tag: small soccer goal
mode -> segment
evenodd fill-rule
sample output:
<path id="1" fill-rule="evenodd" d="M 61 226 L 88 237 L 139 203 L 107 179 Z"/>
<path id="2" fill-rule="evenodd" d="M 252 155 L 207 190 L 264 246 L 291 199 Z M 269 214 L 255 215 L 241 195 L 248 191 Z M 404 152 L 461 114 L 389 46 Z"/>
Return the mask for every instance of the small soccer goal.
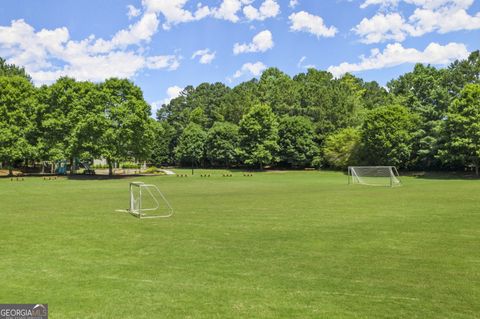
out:
<path id="1" fill-rule="evenodd" d="M 398 171 L 395 166 L 349 166 L 348 169 L 348 184 L 359 184 L 373 186 L 380 186 L 391 187 L 400 186 L 401 184 Z"/>
<path id="2" fill-rule="evenodd" d="M 122 212 L 127 212 L 139 218 L 167 218 L 172 216 L 174 212 L 172 207 L 163 194 L 156 185 L 150 184 L 146 184 L 142 182 L 131 182 L 129 186 L 130 200 L 129 208 L 126 210 L 116 210 Z"/>

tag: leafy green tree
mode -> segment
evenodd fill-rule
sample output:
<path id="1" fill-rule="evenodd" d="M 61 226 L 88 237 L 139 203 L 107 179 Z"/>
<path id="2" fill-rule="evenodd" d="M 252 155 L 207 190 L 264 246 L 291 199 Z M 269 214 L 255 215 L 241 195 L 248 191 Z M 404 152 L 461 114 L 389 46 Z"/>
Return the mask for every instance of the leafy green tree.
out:
<path id="1" fill-rule="evenodd" d="M 358 165 L 361 135 L 359 130 L 355 128 L 346 128 L 328 136 L 325 142 L 324 149 L 324 156 L 326 161 L 329 166 L 338 169 L 344 169 L 351 165 Z"/>
<path id="2" fill-rule="evenodd" d="M 318 163 L 319 155 L 319 151 L 318 147 L 314 141 L 314 129 L 312 123 L 308 118 L 299 116 L 283 116 L 279 122 L 279 153 L 281 162 L 283 162 L 292 167 L 303 167 Z"/>
<path id="3" fill-rule="evenodd" d="M 225 102 L 225 98 L 230 90 L 225 84 L 218 82 L 213 84 L 203 83 L 196 87 L 192 94 L 188 95 L 187 100 L 188 109 L 193 110 L 200 107 L 204 112 L 207 121 L 204 124 L 204 128 L 210 128 L 214 122 L 224 120 L 222 113 L 223 106 Z"/>
<path id="4" fill-rule="evenodd" d="M 56 152 L 52 151 L 55 147 L 50 143 L 51 139 L 49 133 L 45 127 L 49 125 L 43 122 L 46 116 L 50 115 L 53 110 L 49 110 L 49 107 L 47 103 L 49 99 L 49 91 L 50 87 L 44 85 L 37 89 L 37 106 L 35 110 L 36 115 L 35 118 L 36 122 L 35 125 L 36 141 L 35 143 L 37 151 L 37 160 L 44 161 L 56 160 L 57 159 L 64 158 L 63 153 L 63 149 L 58 148 Z M 43 166 L 42 172 L 44 172 L 44 164 Z M 54 169 L 52 165 L 52 173 Z"/>
<path id="5" fill-rule="evenodd" d="M 431 66 L 425 66 L 421 64 L 417 64 L 412 72 L 404 74 L 397 79 L 388 83 L 389 91 L 396 97 L 396 101 L 408 108 L 420 117 L 419 126 L 414 138 L 413 151 L 415 155 L 415 160 L 413 164 L 418 167 L 427 168 L 432 168 L 436 167 L 440 164 L 437 159 L 438 145 L 442 123 L 450 103 L 450 97 L 448 88 L 444 86 L 444 81 L 446 74 L 446 70 L 438 70 Z"/>
<path id="6" fill-rule="evenodd" d="M 113 163 L 119 161 L 131 159 L 142 160 L 149 158 L 154 137 L 150 119 L 150 106 L 145 102 L 141 89 L 128 80 L 112 78 L 107 80 L 99 86 L 103 95 L 103 102 L 101 112 L 97 114 L 98 118 L 96 119 L 89 118 L 89 123 L 100 127 L 101 136 L 98 140 L 99 146 L 99 154 L 106 159 L 109 166 L 109 174 L 113 175 Z M 91 127 L 90 124 L 85 127 Z"/>
<path id="7" fill-rule="evenodd" d="M 187 86 L 180 92 L 179 96 L 173 99 L 168 103 L 163 105 L 157 110 L 156 117 L 158 121 L 170 121 L 174 122 L 181 121 L 188 121 L 188 114 L 189 113 L 182 114 L 187 107 L 187 96 L 194 91 L 194 86 Z M 187 115 L 185 119 L 185 114 Z"/>
<path id="8" fill-rule="evenodd" d="M 9 175 L 12 175 L 12 167 L 16 161 L 25 159 L 34 156 L 34 147 L 29 141 L 31 134 L 34 129 L 36 104 L 35 89 L 31 83 L 23 77 L 19 76 L 0 76 L 0 161 L 6 164 L 9 170 Z"/>
<path id="9" fill-rule="evenodd" d="M 361 115 L 364 107 L 362 97 L 364 90 L 361 86 L 361 83 L 350 75 L 340 79 L 334 79 L 330 73 L 313 69 L 309 69 L 307 73 L 302 73 L 293 78 L 299 84 L 300 100 L 300 107 L 294 110 L 294 114 L 308 116 L 314 123 L 319 144 L 322 144 L 325 138 L 331 133 L 343 128 L 357 125 L 361 123 Z"/>
<path id="10" fill-rule="evenodd" d="M 23 67 L 19 67 L 15 65 L 11 64 L 9 64 L 2 58 L 0 58 L 0 77 L 5 76 L 19 76 L 24 78 L 30 82 L 31 82 L 31 78 L 30 75 L 28 75 Z"/>
<path id="11" fill-rule="evenodd" d="M 445 122 L 444 129 L 446 140 L 439 155 L 443 162 L 447 164 L 473 165 L 478 176 L 479 171 L 480 157 L 480 84 L 468 84 L 461 92 L 459 98 L 454 101 L 450 108 Z"/>
<path id="12" fill-rule="evenodd" d="M 199 125 L 204 128 L 207 124 L 209 120 L 205 114 L 204 110 L 200 107 L 197 107 L 191 111 L 189 118 L 189 122 L 198 124 Z"/>
<path id="13" fill-rule="evenodd" d="M 37 109 L 37 131 L 38 159 L 45 161 L 50 160 L 54 162 L 60 160 L 69 159 L 71 164 L 74 165 L 75 159 L 81 157 L 88 159 L 98 155 L 98 134 L 89 140 L 82 138 L 81 133 L 86 137 L 91 136 L 101 128 L 96 122 L 100 119 L 98 108 L 103 103 L 99 98 L 98 86 L 90 82 L 78 82 L 71 78 L 63 77 L 50 86 L 42 86 L 38 91 L 39 105 Z M 88 121 L 94 121 L 90 125 L 86 125 Z"/>
<path id="14" fill-rule="evenodd" d="M 173 155 L 174 148 L 173 141 L 177 132 L 165 121 L 159 122 L 155 120 L 152 126 L 153 134 L 154 138 L 152 146 L 152 154 L 150 160 L 153 163 L 157 165 L 167 164 L 171 164 L 175 162 Z"/>
<path id="15" fill-rule="evenodd" d="M 191 164 L 192 168 L 196 165 L 203 161 L 205 153 L 205 143 L 207 138 L 207 134 L 200 125 L 194 123 L 190 123 L 185 129 L 179 138 L 179 142 L 175 150 L 176 157 L 179 162 L 186 164 Z"/>
<path id="16" fill-rule="evenodd" d="M 480 84 L 480 51 L 478 50 L 471 53 L 467 59 L 453 62 L 448 68 L 445 81 L 445 85 L 448 89 L 453 98 L 457 98 L 464 87 L 468 84 Z"/>
<path id="17" fill-rule="evenodd" d="M 297 83 L 291 79 L 288 75 L 276 68 L 269 68 L 263 72 L 263 73 L 258 84 L 258 90 L 260 102 L 261 103 L 269 105 L 277 115 L 291 114 L 292 110 L 298 106 L 300 101 Z"/>
<path id="18" fill-rule="evenodd" d="M 76 170 L 75 164 L 78 160 L 87 161 L 93 158 L 98 158 L 102 156 L 102 139 L 105 120 L 104 114 L 105 96 L 96 83 L 87 82 L 75 82 L 75 90 L 77 98 L 73 103 L 73 107 L 68 114 L 68 120 L 71 126 L 71 130 L 69 136 L 66 151 L 72 164 L 71 174 Z"/>
<path id="19" fill-rule="evenodd" d="M 275 115 L 269 105 L 259 104 L 252 107 L 250 111 L 246 114 L 244 116 L 240 123 L 239 131 L 240 141 L 240 153 L 244 159 L 244 163 L 248 165 L 258 165 L 262 170 L 264 165 L 272 164 L 278 161 L 277 153 L 279 149 L 278 142 L 278 124 Z"/>
<path id="20" fill-rule="evenodd" d="M 364 157 L 370 165 L 382 165 L 405 166 L 407 165 L 411 155 L 413 146 L 413 132 L 415 128 L 416 118 L 411 114 L 407 108 L 396 105 L 391 105 L 374 109 L 368 113 L 362 126 L 362 134 L 361 139 Z"/>
<path id="21" fill-rule="evenodd" d="M 225 165 L 227 168 L 237 159 L 239 138 L 238 126 L 234 124 L 226 122 L 216 122 L 208 132 L 206 142 L 206 154 L 211 163 L 216 164 L 220 163 Z"/>
<path id="22" fill-rule="evenodd" d="M 246 82 L 241 83 L 228 92 L 226 96 L 225 95 L 225 100 L 222 106 L 222 114 L 226 122 L 227 121 L 235 124 L 239 124 L 239 123 L 245 113 L 254 105 L 260 103 L 258 88 L 258 82 L 255 78 L 251 80 Z"/>
<path id="23" fill-rule="evenodd" d="M 192 86 L 187 86 L 182 91 L 178 97 L 173 99 L 168 103 L 159 108 L 156 115 L 158 120 L 166 130 L 165 131 L 166 135 L 168 132 L 168 148 L 169 152 L 168 154 L 169 162 L 174 163 L 176 159 L 175 149 L 179 142 L 179 139 L 186 126 L 190 123 L 192 110 L 188 107 L 188 96 L 194 92 L 195 88 Z"/>
<path id="24" fill-rule="evenodd" d="M 169 142 L 170 153 L 168 157 L 173 160 L 176 156 L 174 150 L 179 143 L 180 136 L 190 122 L 199 124 L 204 130 L 208 130 L 216 121 L 223 121 L 225 116 L 226 110 L 230 111 L 230 106 L 227 99 L 231 90 L 230 88 L 221 83 L 217 83 L 211 84 L 207 83 L 203 83 L 196 87 L 190 86 L 185 87 L 178 97 L 173 99 L 168 103 L 162 106 L 157 113 L 157 119 L 168 124 Z M 173 129 L 175 133 L 171 134 Z M 231 111 L 234 112 L 232 107 Z"/>
<path id="25" fill-rule="evenodd" d="M 382 87 L 375 81 L 369 82 L 362 82 L 362 86 L 364 89 L 362 99 L 363 97 L 363 102 L 366 109 L 370 110 L 374 108 L 388 104 L 389 100 L 389 95 L 386 89 Z"/>
<path id="26" fill-rule="evenodd" d="M 211 127 L 215 121 L 223 121 L 223 117 L 222 113 L 225 103 L 225 99 L 231 89 L 222 83 L 217 83 L 211 84 L 207 83 L 203 83 L 196 87 L 187 86 L 177 98 L 173 99 L 167 104 L 162 106 L 157 113 L 158 120 L 168 120 L 170 124 L 177 128 L 179 135 L 193 117 L 194 121 L 197 122 L 205 128 Z"/>
<path id="27" fill-rule="evenodd" d="M 332 75 L 328 72 L 315 70 L 316 69 L 309 69 L 307 73 L 300 73 L 293 78 L 298 84 L 300 99 L 300 105 L 294 112 L 295 115 L 300 115 L 307 116 L 315 123 L 320 126 L 323 126 L 322 122 L 326 120 L 325 111 L 332 103 L 333 82 L 334 80 Z M 328 126 L 327 130 L 331 128 Z"/>
<path id="28" fill-rule="evenodd" d="M 362 100 L 366 92 L 366 90 L 364 86 L 364 83 L 362 79 L 358 78 L 353 75 L 349 73 L 345 73 L 341 78 L 339 78 L 337 83 L 342 86 L 344 90 L 349 92 L 350 94 L 351 92 L 351 97 L 354 101 L 355 104 L 359 105 L 363 104 L 363 100 Z"/>
<path id="29" fill-rule="evenodd" d="M 453 133 L 447 130 L 446 119 L 454 113 L 449 106 L 454 99 L 459 99 L 463 88 L 469 84 L 480 84 L 480 52 L 475 50 L 466 60 L 453 62 L 447 70 L 419 64 L 410 72 L 388 83 L 389 93 L 375 82 L 366 82 L 348 73 L 337 79 L 327 72 L 311 69 L 292 78 L 276 68 L 267 69 L 258 80 L 254 79 L 240 84 L 231 89 L 222 83 L 202 83 L 196 87 L 187 86 L 178 97 L 163 105 L 157 113 L 158 124 L 149 118 L 150 108 L 145 102 L 141 90 L 129 81 L 112 79 L 103 83 L 79 82 L 69 78 L 62 78 L 52 85 L 34 89 L 32 95 L 34 112 L 27 115 L 31 123 L 26 130 L 23 157 L 13 161 L 36 159 L 45 161 L 67 159 L 73 164 L 75 159 L 107 158 L 111 173 L 113 163 L 124 160 L 139 160 L 148 159 L 155 163 L 172 163 L 180 157 L 183 162 L 191 160 L 185 154 L 185 139 L 181 140 L 192 123 L 209 132 L 204 151 L 212 163 L 229 163 L 236 160 L 241 164 L 261 166 L 276 164 L 295 166 L 313 165 L 319 161 L 317 144 L 321 146 L 329 165 L 342 168 L 351 161 L 358 136 L 352 128 L 362 126 L 361 145 L 371 148 L 376 152 L 365 152 L 362 159 L 372 163 L 396 163 L 423 168 L 435 168 L 441 165 L 464 165 L 473 161 L 464 157 L 450 160 L 446 160 L 445 149 L 453 149 L 448 140 Z M 29 78 L 25 71 L 0 59 L 0 76 Z M 403 108 L 408 109 L 407 113 L 400 111 L 400 118 L 396 119 L 392 114 Z M 409 127 L 406 123 L 404 117 L 413 119 Z M 379 120 L 377 124 L 372 119 L 376 115 Z M 280 117 L 280 126 L 275 119 Z"/>

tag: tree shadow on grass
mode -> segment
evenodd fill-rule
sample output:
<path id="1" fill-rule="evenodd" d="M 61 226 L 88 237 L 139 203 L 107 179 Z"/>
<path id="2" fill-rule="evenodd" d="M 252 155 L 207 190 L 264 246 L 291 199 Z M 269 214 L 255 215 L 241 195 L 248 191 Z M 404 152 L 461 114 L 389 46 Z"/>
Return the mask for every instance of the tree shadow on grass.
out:
<path id="1" fill-rule="evenodd" d="M 111 175 L 113 176 L 107 175 L 65 175 L 61 177 L 71 180 L 117 180 L 133 178 L 138 177 L 142 177 L 161 176 L 165 176 L 167 175 L 155 174 L 132 174 L 128 175 Z"/>
<path id="2" fill-rule="evenodd" d="M 401 172 L 401 176 L 406 176 L 413 177 L 421 179 L 438 180 L 480 180 L 480 176 L 475 176 L 475 172 L 467 171 L 434 171 L 436 172 L 428 171 L 412 171 L 410 172 Z"/>

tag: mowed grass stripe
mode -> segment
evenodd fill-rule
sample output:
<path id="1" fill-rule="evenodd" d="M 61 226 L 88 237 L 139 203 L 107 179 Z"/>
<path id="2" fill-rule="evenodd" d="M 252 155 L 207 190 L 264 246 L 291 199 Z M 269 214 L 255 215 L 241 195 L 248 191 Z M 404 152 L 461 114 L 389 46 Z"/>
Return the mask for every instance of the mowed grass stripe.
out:
<path id="1" fill-rule="evenodd" d="M 0 179 L 2 199 L 0 214 L 1 275 L 0 303 L 48 302 L 52 318 L 232 318 L 347 318 L 475 318 L 480 312 L 480 238 L 479 181 L 403 178 L 404 186 L 394 189 L 378 187 L 348 186 L 345 175 L 333 172 L 284 172 L 254 173 L 254 177 L 243 177 L 241 172 L 233 172 L 234 177 L 221 177 L 223 171 L 197 171 L 193 177 L 181 178 L 167 176 L 112 180 L 68 180 L 47 181 L 28 177 L 23 183 Z M 138 180 L 158 185 L 175 208 L 176 215 L 169 219 L 140 220 L 114 210 L 128 207 L 128 182 Z M 200 178 L 200 172 L 211 173 L 211 178 Z"/>

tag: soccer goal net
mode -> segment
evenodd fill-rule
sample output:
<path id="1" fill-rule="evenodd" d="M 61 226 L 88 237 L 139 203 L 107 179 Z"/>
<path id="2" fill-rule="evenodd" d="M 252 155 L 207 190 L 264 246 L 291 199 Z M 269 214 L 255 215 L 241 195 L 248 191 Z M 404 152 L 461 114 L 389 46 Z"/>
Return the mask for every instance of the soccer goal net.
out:
<path id="1" fill-rule="evenodd" d="M 120 211 L 127 212 L 139 218 L 162 218 L 171 217 L 174 212 L 172 207 L 163 194 L 156 185 L 150 184 L 146 184 L 142 182 L 131 182 L 129 186 L 130 199 L 129 208 L 126 210 L 118 210 Z"/>
<path id="2" fill-rule="evenodd" d="M 349 166 L 348 169 L 348 184 L 360 184 L 374 186 L 380 186 L 393 187 L 401 185 L 398 170 L 393 166 Z"/>

